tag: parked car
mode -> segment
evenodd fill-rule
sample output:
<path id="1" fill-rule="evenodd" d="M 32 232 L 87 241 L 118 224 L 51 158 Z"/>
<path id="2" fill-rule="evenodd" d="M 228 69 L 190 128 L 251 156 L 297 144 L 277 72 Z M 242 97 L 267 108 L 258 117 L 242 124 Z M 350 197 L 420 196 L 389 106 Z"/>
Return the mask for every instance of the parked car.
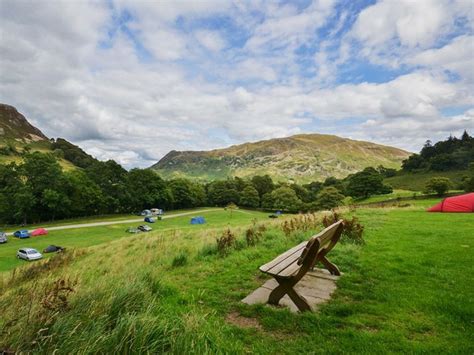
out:
<path id="1" fill-rule="evenodd" d="M 6 233 L 2 232 L 0 232 L 0 244 L 7 243 L 8 239 L 7 238 Z"/>
<path id="2" fill-rule="evenodd" d="M 17 253 L 17 258 L 19 259 L 23 259 L 29 261 L 41 259 L 43 257 L 41 253 L 39 253 L 36 249 L 30 248 L 21 248 L 23 249 L 19 249 Z"/>
<path id="3" fill-rule="evenodd" d="M 64 248 L 60 246 L 54 245 L 50 245 L 44 249 L 43 252 L 44 253 L 60 252 L 64 251 Z"/>
<path id="4" fill-rule="evenodd" d="M 126 232 L 131 233 L 140 233 L 141 231 L 140 229 L 132 227 L 130 227 L 126 229 Z"/>
<path id="5" fill-rule="evenodd" d="M 156 221 L 156 219 L 148 216 L 144 218 L 144 221 L 148 223 L 155 223 Z"/>
<path id="6" fill-rule="evenodd" d="M 21 239 L 28 238 L 30 237 L 30 232 L 29 234 L 28 230 L 17 230 L 19 231 L 14 232 L 14 236 Z"/>
<path id="7" fill-rule="evenodd" d="M 138 226 L 138 228 L 139 230 L 144 232 L 148 232 L 152 230 L 152 228 L 147 225 L 142 225 Z"/>

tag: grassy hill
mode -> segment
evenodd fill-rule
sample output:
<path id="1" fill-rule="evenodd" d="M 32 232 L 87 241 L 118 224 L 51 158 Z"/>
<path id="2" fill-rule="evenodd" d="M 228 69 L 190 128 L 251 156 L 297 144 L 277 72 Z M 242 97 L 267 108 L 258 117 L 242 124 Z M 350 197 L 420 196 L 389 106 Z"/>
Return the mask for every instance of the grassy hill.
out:
<path id="1" fill-rule="evenodd" d="M 0 103 L 0 139 L 12 139 L 23 142 L 39 141 L 48 139 L 39 129 L 31 125 L 24 116 L 20 113 L 12 106 Z"/>
<path id="2" fill-rule="evenodd" d="M 450 179 L 453 183 L 452 188 L 457 189 L 462 189 L 463 178 L 470 175 L 468 170 L 459 170 L 455 171 L 429 172 L 416 172 L 418 173 L 400 172 L 395 176 L 384 179 L 384 182 L 390 185 L 395 189 L 407 190 L 414 191 L 423 191 L 427 182 L 434 177 L 445 177 Z"/>
<path id="3" fill-rule="evenodd" d="M 289 137 L 235 145 L 227 148 L 208 151 L 171 151 L 151 168 L 164 177 L 189 177 L 210 180 L 232 176 L 244 177 L 268 174 L 277 180 L 282 181 L 293 179 L 299 182 L 305 182 L 324 179 L 330 176 L 341 178 L 369 166 L 376 166 L 381 165 L 391 168 L 399 168 L 402 160 L 407 158 L 411 153 L 396 148 L 329 135 L 315 134 L 303 134 Z"/>
<path id="4" fill-rule="evenodd" d="M 13 162 L 18 162 L 22 161 L 21 154 L 26 151 L 34 152 L 51 153 L 55 151 L 61 166 L 66 170 L 83 167 L 95 160 L 94 158 L 83 151 L 80 147 L 76 146 L 61 138 L 51 140 L 43 134 L 40 130 L 29 123 L 27 119 L 12 106 L 0 103 L 0 164 L 7 164 Z"/>
<path id="5" fill-rule="evenodd" d="M 344 273 L 331 300 L 316 313 L 292 314 L 285 309 L 263 306 L 247 306 L 239 301 L 268 279 L 257 268 L 320 229 L 319 224 L 306 231 L 297 231 L 288 236 L 283 233 L 277 221 L 271 222 L 266 218 L 267 229 L 255 246 L 245 244 L 245 231 L 253 217 L 245 218 L 245 211 L 235 212 L 233 217 L 224 211 L 207 225 L 191 227 L 187 218 L 180 227 L 176 218 L 174 228 L 135 236 L 120 237 L 120 231 L 96 230 L 104 237 L 110 235 L 107 246 L 79 247 L 63 255 L 55 255 L 50 262 L 37 262 L 0 275 L 0 350 L 39 353 L 225 353 L 241 354 L 310 353 L 448 353 L 471 354 L 474 350 L 473 325 L 474 307 L 472 231 L 473 214 L 429 214 L 423 210 L 439 200 L 419 201 L 407 208 L 359 208 L 355 213 L 365 227 L 365 245 L 339 243 L 329 255 Z M 230 227 L 239 240 L 227 256 L 220 256 L 216 251 L 215 239 L 232 220 Z M 89 238 L 94 245 L 92 234 L 75 236 L 77 240 Z"/>

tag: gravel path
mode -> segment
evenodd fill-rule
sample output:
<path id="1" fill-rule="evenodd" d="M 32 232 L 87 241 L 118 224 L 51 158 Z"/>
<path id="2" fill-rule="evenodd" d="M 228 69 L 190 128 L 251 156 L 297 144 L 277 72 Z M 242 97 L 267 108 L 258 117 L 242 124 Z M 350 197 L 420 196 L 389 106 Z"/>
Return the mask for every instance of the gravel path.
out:
<path id="1" fill-rule="evenodd" d="M 121 224 L 129 224 L 133 223 L 144 222 L 144 217 L 140 218 L 136 218 L 134 219 L 122 220 L 108 221 L 88 223 L 67 225 L 50 227 L 46 228 L 48 231 L 59 230 L 72 229 L 93 227 L 102 226 Z M 162 216 L 163 219 L 167 219 L 189 215 L 198 215 L 201 213 L 217 211 L 221 209 L 207 209 L 203 210 L 166 215 Z M 7 233 L 7 235 L 11 235 L 14 233 Z"/>

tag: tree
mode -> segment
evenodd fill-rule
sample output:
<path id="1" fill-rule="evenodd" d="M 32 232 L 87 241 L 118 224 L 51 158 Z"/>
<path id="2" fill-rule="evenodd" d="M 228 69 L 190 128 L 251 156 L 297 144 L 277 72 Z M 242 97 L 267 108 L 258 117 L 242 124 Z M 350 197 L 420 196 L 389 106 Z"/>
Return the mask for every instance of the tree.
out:
<path id="1" fill-rule="evenodd" d="M 238 209 L 238 206 L 234 203 L 232 202 L 228 204 L 225 209 L 229 211 L 230 211 L 230 216 L 232 219 L 233 215 L 233 212 Z"/>
<path id="2" fill-rule="evenodd" d="M 442 177 L 433 177 L 426 183 L 425 187 L 425 191 L 426 193 L 430 193 L 435 192 L 438 196 L 442 196 L 444 194 L 449 190 L 452 185 L 452 181 L 448 178 Z"/>
<path id="3" fill-rule="evenodd" d="M 295 183 L 296 184 L 291 184 L 290 187 L 291 188 L 294 190 L 297 196 L 301 201 L 306 202 L 310 202 L 311 200 L 311 196 L 309 191 L 304 187 Z"/>
<path id="4" fill-rule="evenodd" d="M 273 196 L 271 192 L 264 194 L 261 200 L 261 206 L 264 208 L 268 209 L 272 209 L 274 205 L 274 201 Z"/>
<path id="5" fill-rule="evenodd" d="M 128 172 L 119 164 L 112 160 L 104 162 L 97 161 L 86 168 L 86 172 L 91 179 L 100 187 L 104 194 L 107 208 L 107 212 L 112 213 L 121 212 L 129 212 L 133 210 L 133 207 L 131 201 L 131 194 L 133 190 L 127 189 Z"/>
<path id="6" fill-rule="evenodd" d="M 252 185 L 245 187 L 241 193 L 240 202 L 241 205 L 245 207 L 250 207 L 254 208 L 259 207 L 260 204 L 260 200 L 258 192 Z"/>
<path id="7" fill-rule="evenodd" d="M 469 170 L 470 174 L 467 177 L 464 186 L 464 188 L 466 192 L 474 192 L 474 162 L 471 162 L 469 166 Z"/>
<path id="8" fill-rule="evenodd" d="M 262 198 L 265 194 L 273 191 L 275 187 L 273 182 L 270 176 L 269 175 L 259 176 L 258 175 L 253 177 L 251 181 L 255 189 L 258 191 L 260 198 Z"/>
<path id="9" fill-rule="evenodd" d="M 22 221 L 23 224 L 26 224 L 32 211 L 34 211 L 34 209 L 36 202 L 35 196 L 31 190 L 28 186 L 24 186 L 18 190 L 13 196 L 13 200 L 12 205 L 14 213 L 14 216 L 17 221 Z"/>
<path id="10" fill-rule="evenodd" d="M 349 178 L 349 182 L 346 188 L 347 194 L 355 198 L 366 198 L 374 194 L 384 194 L 389 193 L 392 191 L 391 187 L 383 184 L 383 176 L 373 168 L 369 167 L 360 172 L 353 175 Z"/>
<path id="11" fill-rule="evenodd" d="M 66 214 L 69 209 L 70 205 L 70 201 L 67 195 L 62 191 L 58 191 L 51 189 L 44 189 L 41 200 L 42 203 L 48 210 L 53 221 L 57 215 L 62 217 Z"/>
<path id="12" fill-rule="evenodd" d="M 201 186 L 200 190 L 191 180 L 181 178 L 170 181 L 169 185 L 170 187 L 173 198 L 173 207 L 178 208 L 187 208 L 199 206 L 202 206 L 205 199 L 204 195 L 204 191 Z"/>
<path id="13" fill-rule="evenodd" d="M 278 209 L 294 212 L 298 211 L 300 208 L 302 203 L 296 194 L 294 190 L 288 187 L 283 186 L 272 191 L 271 195 L 273 202 L 273 208 Z"/>
<path id="14" fill-rule="evenodd" d="M 208 185 L 208 199 L 211 205 L 224 206 L 232 202 L 236 204 L 240 202 L 240 196 L 239 192 L 235 189 L 234 184 L 227 181 L 214 181 Z"/>
<path id="15" fill-rule="evenodd" d="M 323 188 L 318 194 L 316 202 L 319 209 L 329 210 L 342 204 L 342 200 L 346 197 L 340 193 L 339 190 L 332 186 Z"/>
<path id="16" fill-rule="evenodd" d="M 68 215 L 72 217 L 81 216 L 88 216 L 103 213 L 106 211 L 106 199 L 103 192 L 97 184 L 89 178 L 89 177 L 83 170 L 73 170 L 65 173 L 67 195 L 70 201 L 70 205 Z"/>
<path id="17" fill-rule="evenodd" d="M 382 165 L 380 165 L 377 167 L 377 171 L 386 178 L 395 176 L 397 172 L 396 169 L 390 168 L 386 168 Z"/>
<path id="18" fill-rule="evenodd" d="M 323 183 L 318 181 L 315 181 L 308 184 L 304 185 L 303 185 L 309 192 L 309 200 L 311 201 L 315 201 L 316 199 L 316 197 L 319 192 L 323 187 Z"/>

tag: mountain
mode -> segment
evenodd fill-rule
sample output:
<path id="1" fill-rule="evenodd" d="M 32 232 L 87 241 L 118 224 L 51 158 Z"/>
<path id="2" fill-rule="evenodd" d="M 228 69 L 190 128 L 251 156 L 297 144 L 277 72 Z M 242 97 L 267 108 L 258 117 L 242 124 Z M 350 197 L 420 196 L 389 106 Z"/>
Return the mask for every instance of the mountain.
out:
<path id="1" fill-rule="evenodd" d="M 93 163 L 97 160 L 85 152 L 79 147 L 62 138 L 50 139 L 46 136 L 37 128 L 30 124 L 27 119 L 12 106 L 0 103 L 0 164 L 21 161 L 21 153 L 26 149 L 32 152 L 37 151 L 45 153 L 55 153 L 61 165 L 67 170 L 77 168 L 85 168 Z"/>
<path id="2" fill-rule="evenodd" d="M 199 178 L 205 180 L 210 180 L 232 176 L 244 177 L 267 174 L 280 181 L 295 180 L 299 182 L 322 180 L 330 176 L 341 178 L 370 166 L 377 166 L 382 165 L 388 168 L 400 168 L 402 160 L 406 159 L 411 153 L 400 149 L 368 142 L 353 140 L 332 135 L 314 134 L 302 134 L 284 138 L 279 138 L 232 146 L 227 148 L 208 151 L 171 151 L 151 168 L 165 178 L 182 177 Z"/>
<path id="3" fill-rule="evenodd" d="M 15 107 L 0 103 L 0 139 L 14 139 L 18 141 L 28 142 L 46 140 L 48 139 L 39 129 L 30 124 L 24 116 L 20 113 L 19 113 Z"/>

